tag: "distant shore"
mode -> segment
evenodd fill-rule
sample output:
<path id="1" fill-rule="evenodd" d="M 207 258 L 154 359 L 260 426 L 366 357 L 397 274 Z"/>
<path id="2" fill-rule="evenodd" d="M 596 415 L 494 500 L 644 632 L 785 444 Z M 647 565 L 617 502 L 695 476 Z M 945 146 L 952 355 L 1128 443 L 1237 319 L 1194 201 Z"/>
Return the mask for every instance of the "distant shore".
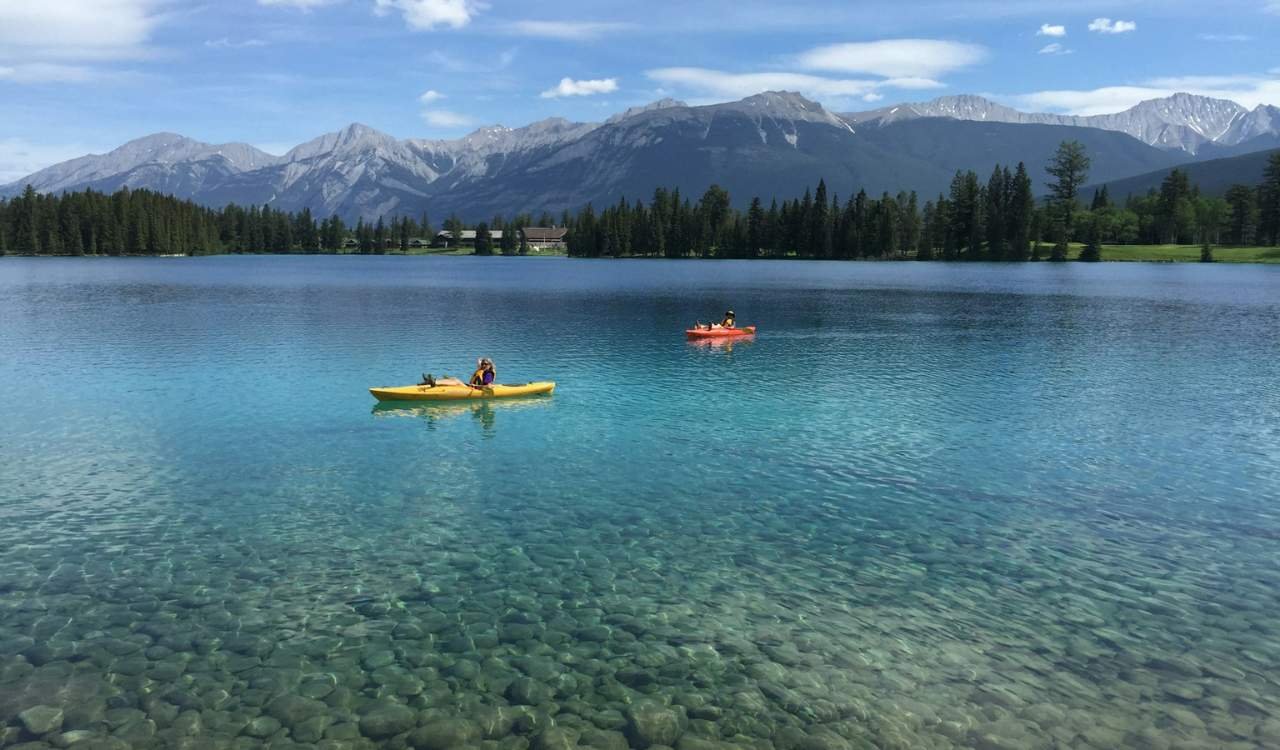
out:
<path id="1" fill-rule="evenodd" d="M 152 255 L 56 255 L 9 253 L 7 257 L 91 257 L 95 258 L 118 257 L 161 258 L 211 257 L 233 255 L 290 256 L 376 256 L 455 257 L 564 258 L 569 257 L 563 249 L 550 249 L 519 255 L 504 255 L 497 253 L 487 256 L 478 256 L 469 248 L 458 249 L 430 248 L 372 254 L 350 253 L 226 253 L 188 255 L 180 254 Z M 1101 262 L 1194 263 L 1201 262 L 1201 245 L 1103 245 Z M 1237 264 L 1280 264 L 1280 247 L 1266 247 L 1260 246 L 1238 247 L 1214 246 L 1212 250 L 1214 262 Z M 837 262 L 855 262 L 916 261 L 911 257 L 832 261 Z M 603 256 L 610 259 L 666 259 L 659 256 L 647 255 L 626 255 L 622 256 Z M 1083 246 L 1072 244 L 1068 254 L 1069 261 L 1075 262 Z M 816 259 L 783 256 L 748 260 L 812 260 Z M 679 260 L 722 260 L 730 258 L 681 258 Z M 963 264 L 969 261 L 934 261 L 929 262 L 945 262 Z M 1048 247 L 1043 252 L 1047 257 Z"/>

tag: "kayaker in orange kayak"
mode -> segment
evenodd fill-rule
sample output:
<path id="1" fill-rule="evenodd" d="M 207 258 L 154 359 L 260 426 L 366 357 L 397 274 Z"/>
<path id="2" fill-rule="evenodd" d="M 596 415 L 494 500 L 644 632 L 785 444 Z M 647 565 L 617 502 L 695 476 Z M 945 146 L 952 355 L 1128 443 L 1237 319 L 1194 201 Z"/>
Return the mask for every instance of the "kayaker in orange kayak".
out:
<path id="1" fill-rule="evenodd" d="M 715 330 L 716 329 L 731 329 L 735 328 L 736 322 L 736 317 L 733 310 L 727 310 L 723 319 L 719 324 L 711 323 L 704 325 L 699 322 L 695 322 L 695 329 Z"/>

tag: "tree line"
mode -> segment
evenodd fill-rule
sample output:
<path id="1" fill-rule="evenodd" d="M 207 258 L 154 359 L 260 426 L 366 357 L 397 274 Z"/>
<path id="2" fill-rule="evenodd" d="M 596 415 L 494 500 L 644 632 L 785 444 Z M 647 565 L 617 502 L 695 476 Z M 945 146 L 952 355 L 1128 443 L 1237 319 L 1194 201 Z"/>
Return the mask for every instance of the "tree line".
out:
<path id="1" fill-rule="evenodd" d="M 1202 195 L 1183 170 L 1172 170 L 1159 190 L 1114 204 L 1105 186 L 1086 204 L 1080 198 L 1092 163 L 1079 142 L 1064 142 L 1048 165 L 1048 194 L 1037 202 L 1026 165 L 996 166 L 985 182 L 973 171 L 956 172 L 948 192 L 923 202 L 915 192 L 870 197 L 863 190 L 842 202 L 823 181 L 796 200 L 772 201 L 767 209 L 757 196 L 745 212 L 730 208 L 730 195 L 715 185 L 694 202 L 675 189 L 658 188 L 648 202 L 622 200 L 600 212 L 589 204 L 568 222 L 568 254 L 585 257 L 632 255 L 671 257 L 885 259 L 1021 261 L 1026 260 L 1066 260 L 1072 243 L 1083 245 L 1079 260 L 1100 261 L 1103 244 L 1280 244 L 1280 152 L 1272 155 L 1261 186 L 1235 185 L 1221 198 Z"/>
<path id="2" fill-rule="evenodd" d="M 369 252 L 406 247 L 410 238 L 431 231 L 426 215 L 420 221 L 405 217 L 371 223 L 361 221 L 351 228 L 338 215 L 317 221 L 308 208 L 294 214 L 264 206 L 241 207 L 233 203 L 217 210 L 149 190 L 124 188 L 111 194 L 91 190 L 43 195 L 28 186 L 21 195 L 10 200 L 0 199 L 0 252 L 45 255 L 199 255 L 248 252 L 315 253 L 354 250 Z"/>
<path id="3" fill-rule="evenodd" d="M 1104 187 L 1083 204 L 1080 196 L 1091 162 L 1080 143 L 1063 142 L 1048 166 L 1049 191 L 1037 202 L 1026 166 L 996 166 L 984 182 L 974 171 L 957 172 L 947 192 L 923 201 L 913 191 L 870 197 L 863 190 L 842 200 L 821 180 L 801 197 L 765 203 L 757 196 L 746 211 L 733 208 L 729 192 L 713 184 L 695 202 L 676 189 L 658 188 L 648 202 L 622 200 L 598 212 L 590 203 L 575 214 L 501 217 L 474 225 L 477 254 L 525 252 L 518 230 L 527 226 L 564 226 L 569 255 L 584 257 L 632 256 L 753 258 L 790 257 L 823 259 L 1066 260 L 1071 242 L 1084 244 L 1080 260 L 1100 260 L 1102 244 L 1181 244 L 1280 245 L 1280 151 L 1271 156 L 1261 185 L 1235 185 L 1221 198 L 1203 195 L 1182 170 L 1172 170 L 1159 189 L 1115 203 Z M 43 195 L 28 186 L 20 196 L 0 202 L 0 254 L 87 255 L 192 255 L 248 252 L 307 253 L 406 251 L 415 240 L 430 240 L 436 236 L 428 216 L 397 216 L 349 225 L 339 216 L 317 219 L 308 208 L 294 214 L 264 206 L 209 208 L 151 191 L 124 188 L 109 195 L 95 190 Z M 469 227 L 455 215 L 442 224 L 456 239 Z"/>

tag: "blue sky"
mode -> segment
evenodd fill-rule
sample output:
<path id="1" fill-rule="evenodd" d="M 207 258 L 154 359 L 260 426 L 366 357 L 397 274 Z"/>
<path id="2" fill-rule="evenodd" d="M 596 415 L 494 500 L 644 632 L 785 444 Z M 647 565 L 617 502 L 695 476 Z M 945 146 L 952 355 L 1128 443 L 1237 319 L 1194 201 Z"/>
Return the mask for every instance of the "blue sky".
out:
<path id="1" fill-rule="evenodd" d="M 210 142 L 244 141 L 276 153 L 357 120 L 399 137 L 455 137 L 486 124 L 522 125 L 549 116 L 596 121 L 625 108 L 669 96 L 695 103 L 731 100 L 769 88 L 798 90 L 840 112 L 957 93 L 979 93 L 1023 109 L 1091 114 L 1120 110 L 1144 99 L 1184 90 L 1235 99 L 1248 106 L 1280 102 L 1280 0 L 1081 0 L 1069 3 L 1033 0 L 875 0 L 856 2 L 728 0 L 569 1 L 437 0 L 0 0 L 0 183 L 82 153 L 105 151 L 140 135 L 169 130 Z"/>

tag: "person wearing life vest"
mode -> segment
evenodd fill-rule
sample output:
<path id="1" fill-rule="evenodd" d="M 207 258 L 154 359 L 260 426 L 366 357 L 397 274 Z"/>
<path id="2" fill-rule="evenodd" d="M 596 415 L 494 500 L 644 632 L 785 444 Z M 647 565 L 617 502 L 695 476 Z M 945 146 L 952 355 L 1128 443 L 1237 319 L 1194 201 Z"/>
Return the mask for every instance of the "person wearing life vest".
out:
<path id="1" fill-rule="evenodd" d="M 487 358 L 479 358 L 476 370 L 469 382 L 470 387 L 481 388 L 488 387 L 493 385 L 496 379 L 496 371 L 492 361 Z"/>
<path id="2" fill-rule="evenodd" d="M 700 321 L 695 323 L 695 329 L 715 330 L 724 328 L 731 329 L 735 328 L 736 324 L 736 317 L 733 310 L 726 310 L 724 317 L 720 323 L 709 323 L 704 325 Z"/>
<path id="3" fill-rule="evenodd" d="M 496 372 L 492 360 L 485 358 L 480 358 L 477 362 L 477 367 L 467 384 L 457 378 L 445 376 L 440 378 L 436 378 L 429 374 L 424 374 L 421 384 L 432 388 L 440 386 L 467 386 L 475 388 L 486 388 L 492 386 L 496 380 Z"/>

